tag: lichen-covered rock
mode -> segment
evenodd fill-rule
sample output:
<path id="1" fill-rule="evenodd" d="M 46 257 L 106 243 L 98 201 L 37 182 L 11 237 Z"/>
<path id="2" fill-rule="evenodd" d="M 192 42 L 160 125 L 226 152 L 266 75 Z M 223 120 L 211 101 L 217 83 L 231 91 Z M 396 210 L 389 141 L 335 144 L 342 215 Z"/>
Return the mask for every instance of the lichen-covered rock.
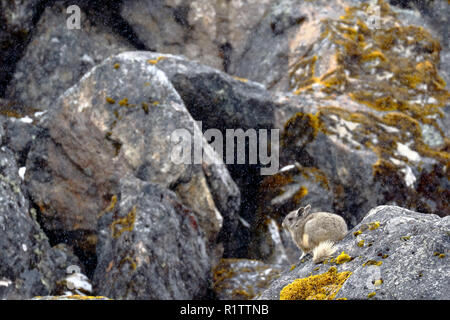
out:
<path id="1" fill-rule="evenodd" d="M 257 132 L 260 129 L 269 129 L 273 127 L 274 119 L 274 111 L 277 107 L 271 94 L 260 84 L 244 79 L 233 77 L 210 67 L 191 61 L 179 56 L 153 53 L 149 54 L 154 65 L 165 73 L 179 94 L 193 118 L 202 122 L 202 130 L 213 129 L 221 131 L 222 135 L 226 138 L 226 130 L 240 129 L 244 130 L 253 129 Z M 240 236 L 230 237 L 229 234 L 236 234 L 236 229 L 248 230 L 242 224 L 237 225 L 237 214 L 239 210 L 238 206 L 229 206 L 237 201 L 228 198 L 228 194 L 238 194 L 232 190 L 225 190 L 216 195 L 216 205 L 224 217 L 224 224 L 220 237 L 227 239 L 225 250 L 226 256 L 233 256 L 237 254 L 236 249 L 241 247 L 245 243 L 239 240 Z M 229 170 L 241 191 L 241 200 L 245 205 L 240 212 L 241 216 L 253 216 L 253 205 L 248 205 L 256 199 L 253 193 L 247 191 L 255 188 L 261 176 L 258 165 L 246 165 L 226 164 Z M 213 183 L 210 175 L 205 170 L 209 185 Z M 229 184 L 219 183 L 224 187 Z"/>
<path id="2" fill-rule="evenodd" d="M 370 17 L 368 3 L 348 7 L 343 15 L 337 18 L 328 18 L 317 24 L 317 33 L 311 35 L 310 50 L 292 65 L 290 76 L 294 94 L 276 93 L 273 101 L 279 105 L 275 110 L 275 127 L 282 129 L 280 147 L 280 165 L 285 171 L 264 179 L 261 184 L 259 205 L 260 225 L 257 230 L 264 245 L 257 241 L 255 247 L 264 248 L 271 243 L 265 217 L 271 217 L 279 224 L 286 213 L 302 204 L 311 203 L 314 210 L 332 211 L 342 215 L 351 227 L 360 222 L 363 216 L 370 208 L 383 204 L 394 204 L 413 210 L 445 216 L 449 214 L 449 160 L 448 115 L 445 108 L 449 95 L 438 72 L 440 45 L 423 27 L 404 25 L 386 3 L 380 1 L 380 28 L 365 25 Z M 278 256 L 273 249 L 260 257 Z"/>
<path id="3" fill-rule="evenodd" d="M 151 62 L 152 54 L 144 52 L 127 52 L 107 59 L 84 76 L 77 85 L 68 90 L 57 102 L 58 109 L 45 115 L 40 124 L 42 131 L 34 142 L 27 163 L 26 180 L 33 200 L 39 208 L 46 228 L 55 231 L 83 231 L 96 232 L 97 215 L 109 205 L 112 196 L 117 193 L 116 187 L 119 179 L 129 173 L 143 180 L 153 182 L 174 190 L 184 204 L 194 210 L 209 242 L 208 249 L 215 250 L 217 237 L 222 225 L 222 217 L 215 204 L 216 200 L 227 214 L 226 219 L 230 221 L 236 218 L 232 211 L 239 208 L 239 193 L 223 164 L 209 145 L 203 141 L 203 158 L 201 164 L 177 163 L 172 160 L 173 144 L 170 137 L 176 129 L 184 129 L 192 135 L 201 135 L 198 127 L 187 111 L 181 99 L 163 72 L 154 67 Z"/>
<path id="4" fill-rule="evenodd" d="M 68 29 L 67 24 L 68 15 L 66 9 L 72 3 L 66 2 L 59 2 L 47 7 L 41 16 L 33 33 L 33 37 L 16 67 L 13 78 L 8 86 L 7 96 L 37 109 L 44 110 L 56 108 L 55 102 L 57 98 L 80 79 L 83 74 L 110 55 L 116 53 L 134 49 L 125 39 L 113 33 L 111 28 L 90 21 L 81 10 L 81 29 Z"/>
<path id="5" fill-rule="evenodd" d="M 96 293 L 116 299 L 191 299 L 204 296 L 209 285 L 211 264 L 207 251 L 207 240 L 195 212 L 184 206 L 174 193 L 156 184 L 145 182 L 132 177 L 121 179 L 117 203 L 107 212 L 103 214 L 99 221 L 99 242 L 97 248 L 98 263 L 93 280 Z"/>
<path id="6" fill-rule="evenodd" d="M 164 72 L 180 95 L 193 118 L 202 123 L 204 129 L 215 128 L 220 130 L 240 128 L 245 130 L 251 128 L 257 129 L 273 127 L 275 105 L 271 94 L 261 84 L 241 78 L 234 77 L 215 69 L 179 56 L 155 53 L 148 53 L 157 68 Z"/>
<path id="7" fill-rule="evenodd" d="M 263 291 L 268 286 L 270 282 L 278 277 L 282 269 L 277 265 L 269 265 L 257 260 L 241 259 L 221 259 L 218 265 L 213 268 L 213 288 L 216 298 L 223 300 L 247 300 L 252 299 Z"/>
<path id="8" fill-rule="evenodd" d="M 380 206 L 371 210 L 359 224 L 340 242 L 336 246 L 337 250 L 332 259 L 316 266 L 308 257 L 289 271 L 284 271 L 279 278 L 273 281 L 268 289 L 259 296 L 260 299 L 279 299 L 281 291 L 284 298 L 305 298 L 326 299 L 330 298 L 363 299 L 393 299 L 397 300 L 416 299 L 449 299 L 450 294 L 448 290 L 450 275 L 449 271 L 450 225 L 449 217 L 440 218 L 436 215 L 419 213 L 395 206 Z M 328 272 L 340 274 L 346 272 L 344 281 L 339 282 L 338 292 L 322 292 L 320 286 L 310 286 L 318 275 L 324 275 Z M 305 280 L 295 282 L 296 278 Z"/>
<path id="9" fill-rule="evenodd" d="M 36 212 L 29 207 L 29 203 L 22 190 L 22 183 L 13 153 L 3 145 L 0 149 L 0 270 L 0 299 L 26 299 L 38 295 L 46 295 L 54 293 L 57 281 L 65 275 L 66 268 L 71 265 L 81 265 L 73 253 L 63 247 L 57 247 L 51 248 L 48 240 L 36 220 Z"/>
<path id="10" fill-rule="evenodd" d="M 238 76 L 262 83 L 269 89 L 275 91 L 289 91 L 289 77 L 290 69 L 300 57 L 307 55 L 320 33 L 322 20 L 330 18 L 338 18 L 344 11 L 346 7 L 359 2 L 353 0 L 333 2 L 321 0 L 317 1 L 284 0 L 273 2 L 260 23 L 256 25 L 243 53 L 235 57 L 234 62 L 230 68 L 229 72 Z"/>

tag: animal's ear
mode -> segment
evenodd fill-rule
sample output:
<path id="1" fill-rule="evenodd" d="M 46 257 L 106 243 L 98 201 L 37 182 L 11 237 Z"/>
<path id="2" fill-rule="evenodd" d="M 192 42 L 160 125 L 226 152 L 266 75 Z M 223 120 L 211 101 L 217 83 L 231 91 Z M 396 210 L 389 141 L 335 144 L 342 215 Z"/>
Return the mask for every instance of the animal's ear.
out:
<path id="1" fill-rule="evenodd" d="M 298 217 L 303 216 L 304 216 L 308 215 L 311 208 L 310 204 L 309 204 L 305 207 L 300 207 L 297 211 L 297 215 Z"/>
<path id="2" fill-rule="evenodd" d="M 304 208 L 304 212 L 303 215 L 305 215 L 305 216 L 309 214 L 311 209 L 311 205 L 309 204 Z"/>

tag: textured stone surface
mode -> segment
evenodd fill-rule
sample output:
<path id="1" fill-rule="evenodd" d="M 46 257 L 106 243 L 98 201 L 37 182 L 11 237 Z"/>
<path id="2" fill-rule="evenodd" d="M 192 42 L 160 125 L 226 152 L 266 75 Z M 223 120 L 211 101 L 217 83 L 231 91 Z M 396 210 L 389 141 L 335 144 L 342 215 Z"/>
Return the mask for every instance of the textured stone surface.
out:
<path id="1" fill-rule="evenodd" d="M 69 4 L 60 2 L 47 7 L 41 16 L 33 33 L 33 37 L 27 46 L 23 56 L 17 64 L 13 78 L 8 87 L 7 96 L 37 109 L 44 110 L 56 108 L 56 99 L 79 80 L 83 74 L 110 55 L 116 53 L 134 49 L 124 38 L 114 34 L 109 27 L 90 21 L 81 10 L 81 29 L 67 29 L 67 22 L 69 15 L 65 11 Z"/>
<path id="2" fill-rule="evenodd" d="M 116 299 L 191 299 L 204 296 L 210 279 L 210 266 L 206 245 L 207 241 L 195 213 L 183 205 L 174 193 L 156 184 L 144 182 L 135 178 L 123 178 L 120 183 L 119 191 L 120 199 L 112 210 L 101 217 L 99 223 L 99 243 L 97 249 L 98 263 L 94 276 L 94 286 L 97 294 Z"/>
<path id="3" fill-rule="evenodd" d="M 255 26 L 259 23 L 269 8 L 269 0 L 258 1 L 248 0 L 243 1 L 201 0 L 161 0 L 155 1 L 133 0 L 124 2 L 121 11 L 122 17 L 127 20 L 147 47 L 158 52 L 183 55 L 192 60 L 196 60 L 206 65 L 222 70 L 227 70 L 235 57 L 243 52 Z"/>
<path id="4" fill-rule="evenodd" d="M 164 74 L 148 62 L 153 55 L 143 52 L 127 52 L 107 59 L 84 76 L 80 82 L 69 90 L 57 101 L 58 109 L 45 115 L 41 122 L 42 132 L 33 144 L 27 163 L 27 183 L 33 200 L 41 210 L 44 225 L 49 229 L 71 231 L 79 230 L 96 231 L 96 216 L 105 208 L 116 191 L 118 179 L 130 172 L 140 179 L 154 182 L 176 191 L 184 204 L 195 210 L 200 225 L 206 233 L 212 248 L 216 246 L 215 241 L 222 225 L 222 217 L 215 203 L 215 199 L 227 214 L 226 218 L 231 225 L 236 218 L 234 212 L 239 206 L 239 193 L 228 173 L 209 145 L 203 143 L 205 157 L 202 164 L 177 164 L 171 160 L 172 146 L 171 135 L 174 130 L 185 128 L 192 135 L 199 130 L 184 106 L 183 102 Z"/>
<path id="5" fill-rule="evenodd" d="M 282 269 L 281 266 L 265 264 L 260 261 L 245 259 L 221 259 L 218 265 L 213 268 L 213 290 L 217 298 L 221 300 L 247 300 L 252 299 L 266 288 L 272 280 L 277 278 Z"/>
<path id="6" fill-rule="evenodd" d="M 0 149 L 0 259 L 0 299 L 23 299 L 30 298 L 36 295 L 46 295 L 54 293 L 57 281 L 65 275 L 66 268 L 71 265 L 80 265 L 79 261 L 70 251 L 63 247 L 51 248 L 48 240 L 36 220 L 36 211 L 30 210 L 28 201 L 22 189 L 22 181 L 18 174 L 18 170 L 13 153 L 3 145 Z"/>
<path id="7" fill-rule="evenodd" d="M 337 267 L 338 272 L 348 271 L 352 273 L 345 282 L 335 298 L 360 299 L 391 299 L 399 300 L 420 299 L 449 299 L 449 275 L 450 221 L 449 217 L 440 218 L 436 215 L 419 213 L 393 206 L 381 206 L 371 210 L 360 223 L 336 246 L 337 250 L 334 258 L 344 251 L 352 260 L 339 264 L 334 260 L 326 264 L 314 265 L 311 259 L 297 265 L 295 269 L 283 272 L 279 278 L 272 282 L 269 288 L 261 294 L 260 299 L 278 299 L 281 289 L 296 279 L 324 273 L 333 265 Z"/>
<path id="8" fill-rule="evenodd" d="M 1 0 L 0 3 L 0 85 L 0 97 L 4 97 L 4 92 L 14 70 L 15 64 L 20 57 L 25 46 L 30 37 L 30 33 L 33 27 L 33 17 L 35 16 L 37 7 L 43 0 Z"/>

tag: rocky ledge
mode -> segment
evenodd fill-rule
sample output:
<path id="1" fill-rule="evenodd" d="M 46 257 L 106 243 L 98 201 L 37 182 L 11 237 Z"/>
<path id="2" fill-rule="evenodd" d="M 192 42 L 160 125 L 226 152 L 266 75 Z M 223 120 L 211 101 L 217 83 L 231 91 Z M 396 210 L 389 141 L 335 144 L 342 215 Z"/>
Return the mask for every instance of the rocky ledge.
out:
<path id="1" fill-rule="evenodd" d="M 76 1 L 80 28 L 69 28 L 71 1 L 0 1 L 0 254 L 0 299 L 89 299 L 93 297 L 128 299 L 449 299 L 450 165 L 449 45 L 446 27 L 450 8 L 449 1 L 393 1 L 320 0 L 232 1 L 184 0 Z M 342 216 L 351 230 L 328 261 L 314 266 L 308 255 L 299 263 L 300 252 L 280 225 L 289 211 L 308 204 L 316 211 L 330 211 Z M 174 144 L 189 152 L 174 154 Z"/>

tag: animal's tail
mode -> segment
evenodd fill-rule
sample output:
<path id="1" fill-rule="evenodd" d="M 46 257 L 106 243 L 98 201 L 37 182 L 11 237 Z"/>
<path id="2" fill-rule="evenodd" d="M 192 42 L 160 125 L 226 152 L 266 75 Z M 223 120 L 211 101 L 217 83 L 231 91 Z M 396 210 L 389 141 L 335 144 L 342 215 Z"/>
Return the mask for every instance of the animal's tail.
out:
<path id="1" fill-rule="evenodd" d="M 312 253 L 313 255 L 313 262 L 315 263 L 319 263 L 332 256 L 336 249 L 334 246 L 334 242 L 333 242 L 329 240 L 321 242 L 313 249 Z"/>

